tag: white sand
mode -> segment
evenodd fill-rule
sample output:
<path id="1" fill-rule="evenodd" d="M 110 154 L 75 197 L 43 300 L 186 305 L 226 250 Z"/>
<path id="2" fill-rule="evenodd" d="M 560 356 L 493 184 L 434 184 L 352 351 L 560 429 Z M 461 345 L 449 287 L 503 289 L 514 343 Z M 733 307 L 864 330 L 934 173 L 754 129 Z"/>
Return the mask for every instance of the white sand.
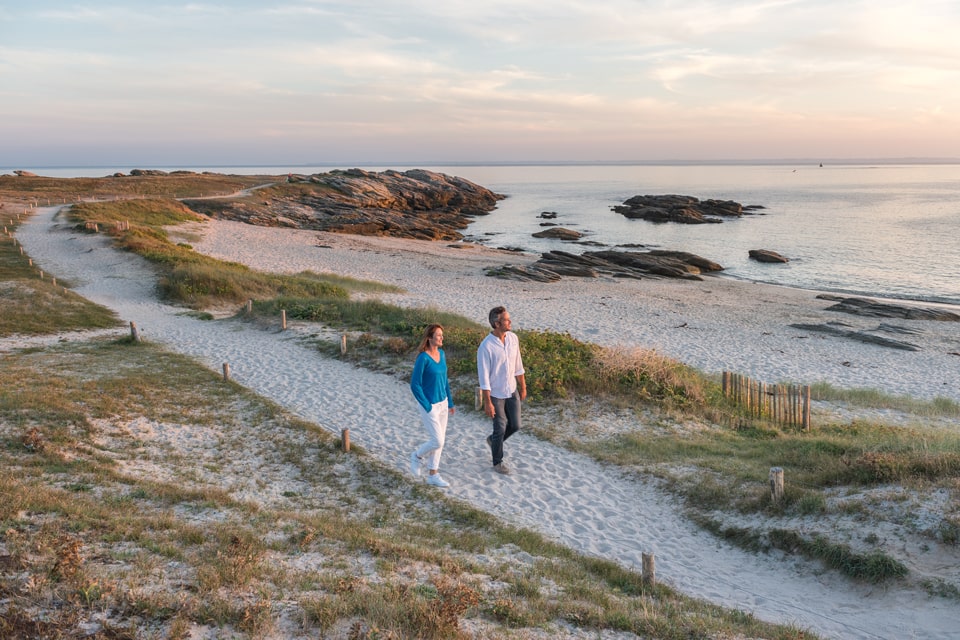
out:
<path id="1" fill-rule="evenodd" d="M 385 297 L 401 304 L 435 307 L 483 320 L 489 307 L 503 303 L 510 309 L 516 328 L 561 330 L 597 343 L 648 346 L 709 371 L 734 370 L 771 382 L 827 380 L 842 387 L 866 386 L 924 397 L 945 396 L 960 400 L 960 358 L 949 353 L 960 349 L 960 323 L 889 322 L 921 329 L 924 334 L 908 338 L 923 348 L 914 353 L 808 334 L 787 327 L 790 322 L 842 321 L 861 328 L 875 328 L 880 322 L 822 311 L 828 304 L 808 292 L 715 279 L 700 283 L 664 281 L 588 281 L 572 279 L 548 285 L 507 281 L 483 276 L 483 266 L 531 261 L 534 257 L 467 247 L 454 249 L 438 244 L 251 227 L 237 223 L 215 222 L 203 225 L 204 240 L 185 239 L 202 252 L 272 271 L 323 271 L 399 284 L 409 293 Z M 956 638 L 957 605 L 953 600 L 929 597 L 917 587 L 877 589 L 773 555 L 755 556 L 718 541 L 684 520 L 671 497 L 648 484 L 521 433 L 506 446 L 514 476 L 493 475 L 484 438 L 490 428 L 487 419 L 469 410 L 452 417 L 442 467 L 451 495 L 516 524 L 535 529 L 571 547 L 640 569 L 642 553 L 655 553 L 658 579 L 688 594 L 752 613 L 766 620 L 798 624 L 829 638 Z M 350 428 L 351 440 L 397 468 L 404 468 L 409 452 L 423 437 L 409 387 L 393 378 L 321 358 L 298 339 L 308 330 L 295 325 L 290 331 L 259 330 L 238 321 L 200 321 L 156 301 L 152 271 L 140 258 L 109 249 L 104 238 L 72 232 L 58 225 L 55 208 L 43 209 L 17 232 L 21 243 L 45 272 L 75 283 L 77 293 L 117 311 L 124 320 L 136 322 L 144 337 L 196 358 L 218 371 L 229 361 L 233 379 L 333 432 Z"/>

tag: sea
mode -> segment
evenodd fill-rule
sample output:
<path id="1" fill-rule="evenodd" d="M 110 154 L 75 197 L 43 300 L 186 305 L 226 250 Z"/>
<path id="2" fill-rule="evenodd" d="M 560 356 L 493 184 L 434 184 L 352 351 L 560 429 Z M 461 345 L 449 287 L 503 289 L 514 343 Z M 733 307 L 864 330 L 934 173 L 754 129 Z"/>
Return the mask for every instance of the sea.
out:
<path id="1" fill-rule="evenodd" d="M 421 168 L 461 177 L 506 196 L 489 215 L 477 217 L 466 231 L 467 240 L 495 247 L 541 253 L 555 249 L 575 253 L 610 248 L 628 250 L 665 249 L 691 252 L 723 265 L 722 276 L 811 290 L 960 306 L 960 164 L 932 163 L 854 163 L 784 162 L 757 164 L 638 164 L 624 163 L 562 164 L 322 165 L 190 167 L 72 167 L 28 168 L 36 174 L 58 177 L 103 176 L 136 168 L 268 175 L 309 174 L 356 167 L 372 170 Z M 634 195 L 676 194 L 727 200 L 762 207 L 751 214 L 719 224 L 688 225 L 631 220 L 611 209 Z M 543 211 L 557 214 L 549 222 L 583 233 L 580 243 L 532 237 L 544 228 Z M 782 264 L 761 263 L 748 258 L 750 249 L 771 249 L 790 260 Z"/>

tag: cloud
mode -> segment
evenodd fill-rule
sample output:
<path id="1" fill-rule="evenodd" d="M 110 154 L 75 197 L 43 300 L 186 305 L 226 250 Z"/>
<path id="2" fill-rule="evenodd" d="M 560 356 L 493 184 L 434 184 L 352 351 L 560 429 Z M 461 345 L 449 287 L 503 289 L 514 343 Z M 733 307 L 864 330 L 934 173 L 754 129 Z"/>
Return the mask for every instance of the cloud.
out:
<path id="1" fill-rule="evenodd" d="M 744 147 L 774 150 L 778 158 L 811 146 L 806 140 L 867 139 L 862 130 L 884 131 L 894 155 L 926 155 L 941 131 L 955 132 L 955 113 L 960 114 L 960 48 L 954 42 L 960 27 L 960 9 L 945 0 L 922 0 L 906 5 L 888 0 L 758 0 L 732 3 L 726 0 L 560 0 L 547 4 L 536 0 L 351 0 L 296 0 L 270 5 L 250 1 L 167 4 L 106 1 L 89 5 L 52 1 L 0 12 L 0 94 L 3 98 L 0 138 L 9 140 L 25 127 L 52 137 L 82 138 L 76 127 L 98 132 L 106 146 L 113 132 L 125 139 L 223 141 L 236 133 L 321 147 L 334 139 L 348 150 L 350 135 L 374 149 L 378 134 L 393 149 L 405 135 L 412 150 L 424 140 L 456 139 L 464 157 L 473 149 L 514 144 L 513 154 L 552 148 L 606 149 L 642 147 L 700 149 L 703 154 L 723 154 L 735 139 Z"/>

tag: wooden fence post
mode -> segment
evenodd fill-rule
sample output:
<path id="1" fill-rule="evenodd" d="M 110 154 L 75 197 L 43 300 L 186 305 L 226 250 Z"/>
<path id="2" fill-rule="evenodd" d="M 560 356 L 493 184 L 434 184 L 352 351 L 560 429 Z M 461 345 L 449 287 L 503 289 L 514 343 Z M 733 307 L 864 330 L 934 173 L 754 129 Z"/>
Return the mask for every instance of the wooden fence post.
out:
<path id="1" fill-rule="evenodd" d="M 252 313 L 252 309 L 253 303 L 252 299 L 248 299 L 247 303 L 246 304 L 246 313 L 248 314 Z"/>
<path id="2" fill-rule="evenodd" d="M 809 431 L 810 427 L 810 417 L 811 389 L 809 385 L 804 387 L 803 394 L 802 421 L 802 427 L 804 431 Z"/>
<path id="3" fill-rule="evenodd" d="M 142 340 L 141 335 L 135 323 L 136 322 L 131 321 L 130 324 L 131 338 L 136 342 L 141 342 Z"/>
<path id="4" fill-rule="evenodd" d="M 771 497 L 774 503 L 778 503 L 783 498 L 784 492 L 784 472 L 782 468 L 778 467 L 771 467 L 769 474 L 769 480 L 771 491 Z"/>
<path id="5" fill-rule="evenodd" d="M 286 330 L 287 326 L 286 310 L 281 310 L 281 330 Z"/>
<path id="6" fill-rule="evenodd" d="M 347 338 L 346 334 L 342 334 L 340 344 L 340 351 L 341 355 L 346 354 L 347 350 Z"/>
<path id="7" fill-rule="evenodd" d="M 654 554 L 642 553 L 642 579 L 645 584 L 651 586 L 656 586 L 655 563 L 655 558 Z"/>
<path id="8" fill-rule="evenodd" d="M 229 381 L 230 377 L 230 367 L 229 363 L 224 362 L 226 363 L 223 363 L 223 377 L 224 381 Z"/>
<path id="9" fill-rule="evenodd" d="M 349 452 L 350 448 L 350 444 L 349 429 L 342 429 L 341 433 L 341 437 L 342 449 L 345 452 Z"/>

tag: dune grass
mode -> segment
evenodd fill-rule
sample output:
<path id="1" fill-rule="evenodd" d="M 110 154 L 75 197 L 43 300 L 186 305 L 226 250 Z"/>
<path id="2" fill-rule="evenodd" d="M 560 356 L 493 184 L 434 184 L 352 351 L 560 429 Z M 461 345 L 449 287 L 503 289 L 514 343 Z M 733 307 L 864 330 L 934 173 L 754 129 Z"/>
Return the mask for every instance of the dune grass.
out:
<path id="1" fill-rule="evenodd" d="M 909 396 L 887 394 L 874 389 L 841 389 L 827 383 L 822 382 L 811 385 L 811 397 L 815 400 L 821 400 L 850 403 L 858 406 L 882 409 L 889 409 L 907 412 L 922 417 L 943 417 L 960 418 L 960 404 L 948 398 L 940 397 L 930 400 L 920 400 Z"/>
<path id="2" fill-rule="evenodd" d="M 160 270 L 159 291 L 166 300 L 198 309 L 240 304 L 250 300 L 272 299 L 279 297 L 319 299 L 345 299 L 349 296 L 348 289 L 363 291 L 390 291 L 396 288 L 332 275 L 306 272 L 289 275 L 274 274 L 257 271 L 238 263 L 220 261 L 195 252 L 188 244 L 171 242 L 165 227 L 186 222 L 201 222 L 205 219 L 178 201 L 169 199 L 154 199 L 77 204 L 70 208 L 70 218 L 83 228 L 89 222 L 95 222 L 113 235 L 119 247 L 137 253 L 153 263 Z M 119 229 L 114 225 L 122 221 L 129 222 L 129 228 Z"/>
<path id="3" fill-rule="evenodd" d="M 186 172 L 173 172 L 165 176 L 110 176 L 67 178 L 35 176 L 0 175 L 0 200 L 10 203 L 10 210 L 29 204 L 44 206 L 70 203 L 92 199 L 118 199 L 130 200 L 140 198 L 182 198 L 232 194 L 255 186 L 274 183 L 283 178 L 276 176 L 202 174 Z"/>
<path id="4" fill-rule="evenodd" d="M 96 617 L 106 638 L 139 638 L 146 627 L 159 637 L 186 638 L 202 624 L 237 638 L 343 636 L 394 638 L 466 638 L 465 622 L 491 637 L 568 626 L 593 633 L 616 630 L 662 639 L 740 637 L 794 639 L 815 637 L 794 627 L 763 624 L 751 616 L 691 600 L 666 587 L 646 585 L 638 574 L 607 561 L 581 556 L 530 531 L 503 526 L 492 517 L 412 483 L 355 448 L 349 455 L 340 451 L 333 435 L 298 419 L 191 360 L 148 344 L 103 339 L 6 354 L 0 372 L 0 532 L 5 570 L 0 580 L 3 613 L 0 629 L 4 637 L 76 637 L 84 622 Z M 169 431 L 217 441 L 191 455 L 163 436 Z M 288 485 L 281 495 L 273 489 L 279 481 Z"/>
<path id="5" fill-rule="evenodd" d="M 41 335 L 61 331 L 107 328 L 120 325 L 120 321 L 112 311 L 85 299 L 66 288 L 71 283 L 62 279 L 54 283 L 49 273 L 41 277 L 39 265 L 30 265 L 30 254 L 21 252 L 22 248 L 13 237 L 1 236 L 0 244 L 0 336 L 25 335 Z M 11 234 L 15 234 L 19 222 L 5 224 Z"/>

